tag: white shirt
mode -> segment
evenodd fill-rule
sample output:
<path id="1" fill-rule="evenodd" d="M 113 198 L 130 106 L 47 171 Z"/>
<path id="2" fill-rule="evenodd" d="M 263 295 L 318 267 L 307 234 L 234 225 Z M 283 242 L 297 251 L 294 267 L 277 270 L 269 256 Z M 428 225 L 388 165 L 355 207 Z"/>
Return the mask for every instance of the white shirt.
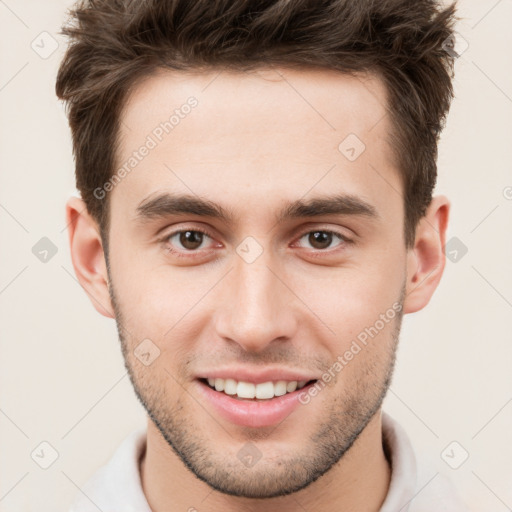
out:
<path id="1" fill-rule="evenodd" d="M 391 479 L 387 496 L 379 512 L 469 512 L 468 508 L 460 499 L 454 487 L 449 480 L 434 469 L 424 467 L 418 468 L 414 452 L 406 432 L 390 415 L 383 411 L 382 416 L 383 444 L 390 457 L 391 465 Z M 142 489 L 139 468 L 139 461 L 146 444 L 146 427 L 134 431 L 123 441 L 107 464 L 98 469 L 77 494 L 69 512 L 146 512 L 152 512 Z"/>

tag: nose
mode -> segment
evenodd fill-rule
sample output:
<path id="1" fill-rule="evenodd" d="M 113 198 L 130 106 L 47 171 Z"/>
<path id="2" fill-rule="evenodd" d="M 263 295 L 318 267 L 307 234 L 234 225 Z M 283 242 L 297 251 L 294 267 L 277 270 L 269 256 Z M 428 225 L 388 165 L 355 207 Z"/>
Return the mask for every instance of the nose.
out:
<path id="1" fill-rule="evenodd" d="M 255 261 L 249 263 L 242 258 L 235 255 L 233 268 L 223 281 L 222 292 L 216 312 L 216 330 L 219 337 L 235 342 L 247 351 L 254 352 L 264 351 L 267 346 L 275 341 L 281 341 L 293 338 L 297 328 L 297 301 L 281 268 L 273 261 L 269 250 L 265 250 Z"/>

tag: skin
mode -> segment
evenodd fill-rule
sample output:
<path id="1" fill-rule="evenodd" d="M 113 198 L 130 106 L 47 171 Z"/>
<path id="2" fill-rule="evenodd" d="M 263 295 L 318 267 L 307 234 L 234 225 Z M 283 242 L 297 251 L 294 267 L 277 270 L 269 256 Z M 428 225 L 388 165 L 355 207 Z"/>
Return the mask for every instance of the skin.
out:
<path id="1" fill-rule="evenodd" d="M 377 511 L 386 497 L 391 471 L 382 446 L 381 405 L 391 379 L 402 316 L 425 308 L 440 281 L 445 263 L 443 249 L 450 205 L 446 197 L 437 195 L 417 227 L 415 245 L 407 251 L 403 237 L 404 217 L 401 180 L 385 138 L 391 129 L 386 111 L 386 89 L 377 77 L 370 75 L 348 76 L 326 70 L 296 70 L 277 68 L 249 72 L 157 73 L 135 87 L 123 110 L 117 163 L 121 166 L 155 128 L 192 95 L 199 103 L 110 193 L 111 222 L 108 267 L 98 227 L 78 198 L 70 198 L 67 205 L 72 260 L 78 278 L 99 313 L 116 319 L 126 365 L 135 390 L 148 415 L 147 447 L 140 465 L 143 490 L 152 510 L 248 511 L 345 510 Z M 356 336 L 399 302 L 403 309 L 306 405 L 302 405 L 277 426 L 256 428 L 238 426 L 220 418 L 197 390 L 196 374 L 228 364 L 259 368 L 267 366 L 297 369 L 320 375 L 347 351 Z M 142 201 L 164 191 L 191 194 L 220 204 L 235 213 L 235 224 L 191 214 L 137 222 L 136 209 Z M 274 217 L 288 201 L 332 194 L 349 192 L 374 206 L 379 218 L 340 214 L 275 222 Z M 337 148 L 349 133 L 355 133 L 367 147 L 352 163 Z M 161 354 L 147 367 L 133 355 L 138 344 L 149 337 Z M 161 241 L 176 230 L 206 229 L 210 233 L 191 251 L 179 235 Z M 235 250 L 248 235 L 256 239 L 264 252 L 249 264 Z M 242 464 L 236 453 L 250 442 L 257 446 L 262 458 L 250 468 Z M 349 244 L 335 236 L 321 247 L 309 233 L 331 229 L 353 241 Z M 178 258 L 170 248 L 189 257 Z"/>

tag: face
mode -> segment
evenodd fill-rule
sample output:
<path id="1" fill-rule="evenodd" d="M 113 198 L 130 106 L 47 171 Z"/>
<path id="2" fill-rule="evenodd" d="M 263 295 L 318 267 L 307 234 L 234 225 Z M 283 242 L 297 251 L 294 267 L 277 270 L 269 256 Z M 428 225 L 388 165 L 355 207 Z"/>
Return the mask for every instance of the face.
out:
<path id="1" fill-rule="evenodd" d="M 390 382 L 401 320 L 406 278 L 406 252 L 403 235 L 402 183 L 386 140 L 389 133 L 385 88 L 374 76 L 351 77 L 324 70 L 284 70 L 193 74 L 159 72 L 135 88 L 122 114 L 118 166 L 131 166 L 110 192 L 109 273 L 110 291 L 127 369 L 137 395 L 160 434 L 194 474 L 214 488 L 228 494 L 261 499 L 282 495 L 307 487 L 341 459 L 379 409 Z M 317 381 L 282 397 L 248 402 L 211 389 L 204 379 L 225 375 L 250 383 L 301 380 Z"/>

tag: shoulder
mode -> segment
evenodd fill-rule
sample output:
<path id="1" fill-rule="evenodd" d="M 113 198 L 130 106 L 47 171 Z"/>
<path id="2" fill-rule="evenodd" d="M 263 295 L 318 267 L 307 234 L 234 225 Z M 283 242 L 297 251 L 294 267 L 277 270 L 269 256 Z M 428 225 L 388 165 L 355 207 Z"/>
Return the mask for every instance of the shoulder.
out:
<path id="1" fill-rule="evenodd" d="M 151 512 L 143 493 L 140 479 L 139 466 L 140 457 L 145 449 L 146 443 L 146 427 L 131 432 L 116 449 L 113 455 L 108 462 L 97 470 L 86 482 L 77 494 L 68 512 L 96 512 L 100 510 L 122 510 L 126 512 Z"/>
<path id="2" fill-rule="evenodd" d="M 392 467 L 391 481 L 388 495 L 380 511 L 384 512 L 400 510 L 406 512 L 470 512 L 470 510 L 462 500 L 456 488 L 448 477 L 440 472 L 436 467 L 431 458 L 415 451 L 404 428 L 393 418 L 387 413 L 383 411 L 382 416 L 383 443 Z"/>

